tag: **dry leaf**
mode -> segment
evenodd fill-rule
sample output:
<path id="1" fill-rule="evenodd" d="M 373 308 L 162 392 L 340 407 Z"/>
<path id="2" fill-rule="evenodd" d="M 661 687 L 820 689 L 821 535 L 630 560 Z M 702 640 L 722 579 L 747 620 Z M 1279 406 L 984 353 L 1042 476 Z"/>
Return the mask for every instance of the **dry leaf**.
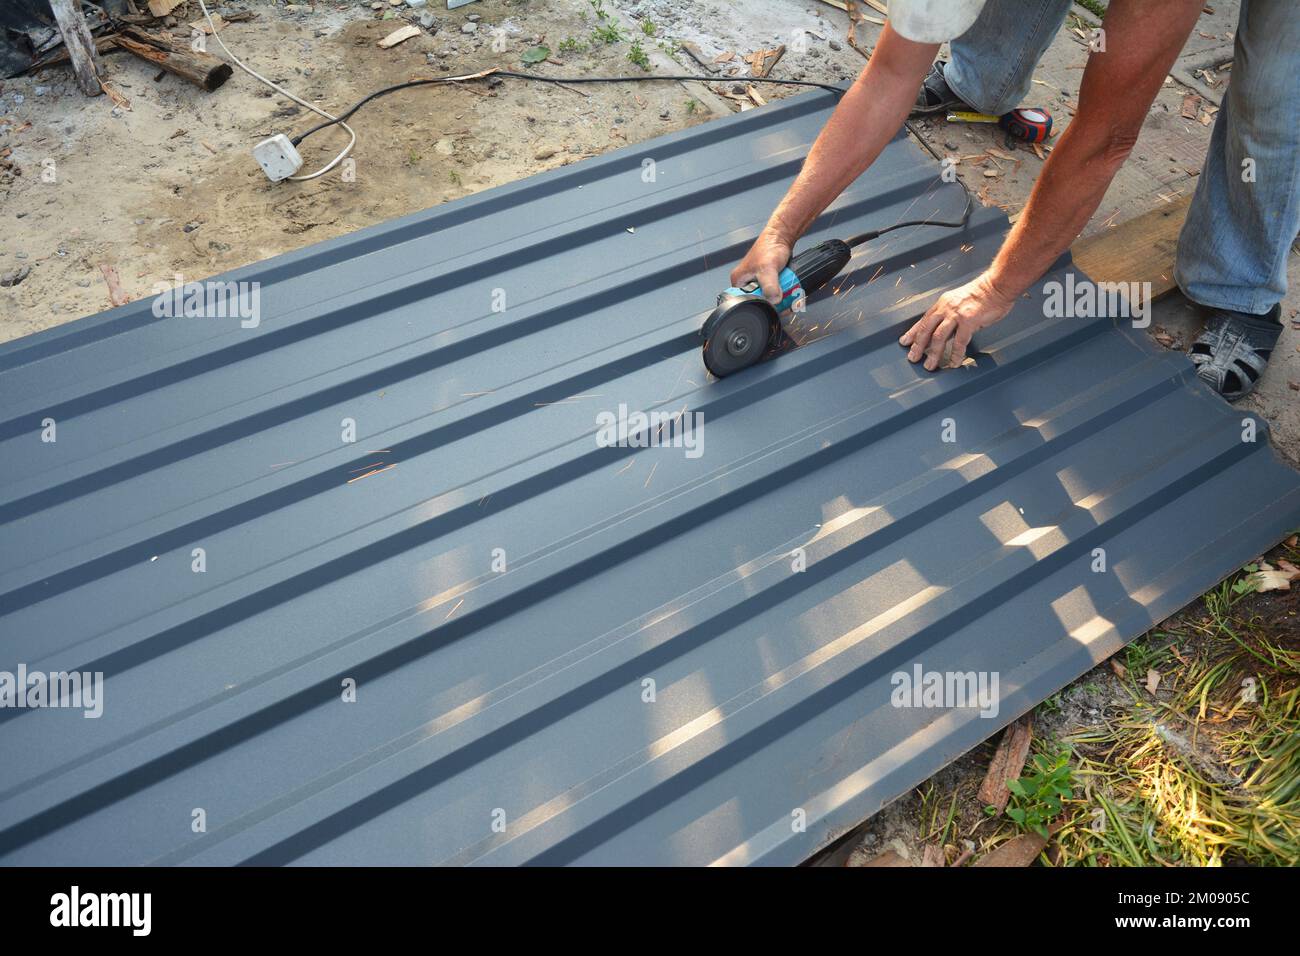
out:
<path id="1" fill-rule="evenodd" d="M 121 306 L 132 300 L 124 291 L 121 286 L 119 275 L 115 267 L 106 263 L 101 263 L 99 267 L 109 291 L 109 299 L 111 304 L 116 307 Z"/>
<path id="2" fill-rule="evenodd" d="M 1290 590 L 1290 583 L 1292 576 L 1288 572 L 1275 570 L 1260 570 L 1247 575 L 1246 579 L 1252 583 L 1256 592 L 1264 592 L 1276 590 Z"/>
<path id="3" fill-rule="evenodd" d="M 1161 674 L 1157 671 L 1153 669 L 1149 669 L 1146 676 L 1146 688 L 1150 694 L 1155 695 L 1161 680 Z"/>
<path id="4" fill-rule="evenodd" d="M 205 18 L 189 23 L 189 25 L 192 31 L 198 31 L 210 36 L 214 31 Z M 230 24 L 218 13 L 213 13 L 211 18 L 218 32 Z"/>

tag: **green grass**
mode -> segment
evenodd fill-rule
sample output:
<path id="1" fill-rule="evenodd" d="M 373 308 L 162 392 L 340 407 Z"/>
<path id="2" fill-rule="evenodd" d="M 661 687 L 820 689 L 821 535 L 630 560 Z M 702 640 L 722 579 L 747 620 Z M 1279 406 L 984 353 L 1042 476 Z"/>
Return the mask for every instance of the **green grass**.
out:
<path id="1" fill-rule="evenodd" d="M 1133 699 L 1125 713 L 1068 739 L 1077 754 L 1076 773 L 1084 792 L 1066 805 L 1066 821 L 1055 836 L 1063 865 L 1300 865 L 1300 648 L 1292 621 L 1268 621 L 1256 611 L 1251 590 L 1239 588 L 1245 569 L 1205 595 L 1200 605 L 1176 631 L 1156 632 L 1126 650 L 1129 673 L 1122 683 Z M 1148 667 L 1163 673 L 1159 692 L 1152 696 L 1143 685 Z"/>
<path id="2" fill-rule="evenodd" d="M 1300 865 L 1300 612 L 1289 592 L 1256 593 L 1245 577 L 1259 566 L 1251 563 L 1232 575 L 1173 620 L 1130 643 L 1116 658 L 1124 671 L 1121 677 L 1107 665 L 1039 705 L 1036 711 L 1034 756 L 1013 790 L 1006 812 L 975 820 L 970 802 L 980 778 L 969 773 L 945 789 L 931 780 L 916 791 L 922 802 L 915 824 L 920 843 L 938 839 L 952 861 L 963 837 L 975 845 L 975 859 L 1021 832 L 1051 833 L 1040 863 L 1061 866 L 1151 866 Z M 1300 563 L 1300 547 L 1290 541 L 1266 560 Z M 1147 689 L 1148 671 L 1160 673 L 1156 694 Z"/>
<path id="3" fill-rule="evenodd" d="M 626 38 L 621 29 L 617 24 L 611 22 L 601 24 L 595 27 L 591 34 L 591 40 L 593 44 L 611 45 L 622 41 Z"/>
<path id="4" fill-rule="evenodd" d="M 1090 12 L 1099 18 L 1104 18 L 1107 10 L 1107 4 L 1101 0 L 1078 0 L 1079 5 L 1083 7 Z"/>
<path id="5" fill-rule="evenodd" d="M 1031 759 L 1028 773 L 1023 773 L 1019 779 L 1006 782 L 1012 796 L 1004 814 L 1022 831 L 1037 833 L 1046 839 L 1049 835 L 1048 826 L 1060 816 L 1063 810 L 1063 800 L 1073 797 L 1074 783 L 1070 750 L 1062 749 L 1053 754 L 1037 753 Z M 990 806 L 987 811 L 992 815 L 997 812 Z"/>
<path id="6" fill-rule="evenodd" d="M 633 41 L 627 55 L 628 60 L 643 70 L 648 71 L 650 67 L 648 55 L 642 47 L 639 40 Z"/>

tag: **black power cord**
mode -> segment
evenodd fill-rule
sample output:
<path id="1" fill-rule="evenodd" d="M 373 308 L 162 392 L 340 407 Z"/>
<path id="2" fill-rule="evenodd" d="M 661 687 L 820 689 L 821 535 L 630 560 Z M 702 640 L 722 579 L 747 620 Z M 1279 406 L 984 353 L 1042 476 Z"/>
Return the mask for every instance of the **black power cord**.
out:
<path id="1" fill-rule="evenodd" d="M 971 194 L 960 181 L 956 181 L 963 191 L 965 202 L 964 207 L 960 220 L 955 222 L 949 222 L 930 219 L 900 222 L 880 229 L 867 231 L 844 240 L 845 244 L 851 248 L 858 246 L 874 239 L 885 233 L 898 229 L 911 226 L 935 226 L 951 228 L 962 228 L 967 225 L 973 207 Z"/>
<path id="2" fill-rule="evenodd" d="M 308 137 L 321 130 L 347 120 L 370 101 L 397 91 L 419 86 L 463 82 L 495 76 L 566 85 L 584 83 L 613 83 L 659 81 L 696 81 L 708 83 L 723 81 L 718 77 L 687 75 L 648 75 L 581 77 L 555 77 L 502 70 L 491 70 L 476 74 L 439 77 L 410 81 L 388 87 L 369 94 L 333 120 L 323 122 L 290 140 L 295 147 Z M 821 88 L 839 96 L 844 92 L 844 88 L 826 83 L 765 77 L 743 77 L 745 83 L 766 83 Z"/>
<path id="3" fill-rule="evenodd" d="M 643 82 L 652 81 L 680 81 L 719 82 L 721 78 L 695 75 L 641 75 L 585 77 L 555 77 L 504 70 L 489 70 L 481 73 L 412 80 L 381 89 L 364 97 L 334 119 L 323 122 L 292 138 L 291 142 L 296 147 L 313 134 L 329 127 L 346 121 L 369 102 L 388 94 L 419 86 L 464 82 L 488 78 L 494 76 L 557 84 Z M 893 230 L 910 226 L 935 226 L 962 229 L 967 223 L 972 210 L 972 202 L 970 192 L 960 182 L 965 198 L 965 205 L 960 221 L 948 222 L 930 219 L 902 222 L 880 229 L 861 233 L 845 241 L 849 247 L 855 247 Z M 845 92 L 844 88 L 826 83 L 765 77 L 744 77 L 744 83 L 762 82 L 774 84 L 818 88 L 831 92 L 837 97 Z M 908 122 L 906 126 L 936 158 L 941 158 Z"/>

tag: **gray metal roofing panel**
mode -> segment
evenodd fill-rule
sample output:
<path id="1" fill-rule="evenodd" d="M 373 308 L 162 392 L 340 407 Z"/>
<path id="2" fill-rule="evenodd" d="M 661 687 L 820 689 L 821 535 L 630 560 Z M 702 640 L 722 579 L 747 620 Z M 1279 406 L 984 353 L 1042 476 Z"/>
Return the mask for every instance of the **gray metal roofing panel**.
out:
<path id="1" fill-rule="evenodd" d="M 1110 320 L 1048 319 L 1034 297 L 979 337 L 976 366 L 932 376 L 908 364 L 894 340 L 940 291 L 978 272 L 1007 230 L 1003 216 L 978 209 L 967 230 L 904 229 L 858 250 L 851 276 L 807 314 L 839 331 L 726 381 L 705 381 L 695 332 L 733 263 L 783 192 L 834 102 L 818 91 L 573 165 L 226 275 L 261 282 L 263 322 L 153 317 L 147 300 L 0 347 L 0 669 L 105 671 L 104 717 L 67 710 L 0 710 L 0 861 L 7 863 L 795 863 L 1028 709 L 1300 523 L 1300 482 L 1266 445 L 1241 441 L 1243 417 L 1198 385 L 1185 358 Z M 819 222 L 809 240 L 961 209 L 957 187 L 938 182 L 934 163 L 900 136 Z M 704 413 L 704 452 L 597 447 L 595 414 L 619 406 Z M 999 713 L 891 707 L 892 675 L 920 663 L 926 671 L 997 671 Z M 358 680 L 358 703 L 340 702 L 342 678 Z M 208 833 L 190 832 L 192 808 L 207 810 Z M 359 442 L 340 442 L 342 418 L 356 419 Z M 58 442 L 39 442 L 44 417 L 58 421 Z M 1106 548 L 1110 570 L 1091 573 L 1093 548 Z M 191 572 L 191 548 L 206 550 L 207 572 Z M 492 573 L 492 549 L 505 549 L 508 573 Z M 506 290 L 506 312 L 492 312 L 492 289 Z M 793 548 L 806 549 L 807 570 L 792 572 Z M 956 443 L 940 441 L 945 418 L 957 423 Z M 656 702 L 642 702 L 643 678 L 655 679 Z"/>

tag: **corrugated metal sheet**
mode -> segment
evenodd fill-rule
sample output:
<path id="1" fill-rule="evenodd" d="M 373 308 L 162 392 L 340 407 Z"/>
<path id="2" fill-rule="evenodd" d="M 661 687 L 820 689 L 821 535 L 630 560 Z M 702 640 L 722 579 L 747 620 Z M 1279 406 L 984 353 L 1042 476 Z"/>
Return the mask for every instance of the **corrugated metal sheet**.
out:
<path id="1" fill-rule="evenodd" d="M 1108 320 L 1047 319 L 1033 297 L 982 337 L 976 366 L 932 376 L 906 363 L 894 339 L 942 289 L 978 272 L 1006 230 L 1003 216 L 980 209 L 967 230 L 905 229 L 862 248 L 838 294 L 809 309 L 839 332 L 726 381 L 705 381 L 694 334 L 728 271 L 786 187 L 833 103 L 820 91 L 587 161 L 228 275 L 261 282 L 262 324 L 243 330 L 234 319 L 154 319 L 145 300 L 1 348 L 0 668 L 105 672 L 104 716 L 59 709 L 0 711 L 0 859 L 7 863 L 796 863 L 1048 695 L 1300 523 L 1300 482 L 1260 441 L 1242 442 L 1245 417 L 1198 387 L 1185 359 Z M 960 209 L 959 193 L 919 150 L 901 138 L 816 226 L 817 238 Z M 704 453 L 598 446 L 596 415 L 619 407 L 704 413 Z M 922 670 L 998 674 L 997 712 L 891 707 L 892 674 Z M 40 441 L 44 418 L 57 421 L 57 442 Z M 343 419 L 356 420 L 357 443 L 341 441 Z M 340 700 L 345 678 L 357 681 L 357 703 Z M 206 811 L 207 832 L 191 832 L 193 809 Z M 205 549 L 206 572 L 192 571 L 193 548 Z M 1092 572 L 1095 548 L 1106 549 L 1107 571 Z"/>

